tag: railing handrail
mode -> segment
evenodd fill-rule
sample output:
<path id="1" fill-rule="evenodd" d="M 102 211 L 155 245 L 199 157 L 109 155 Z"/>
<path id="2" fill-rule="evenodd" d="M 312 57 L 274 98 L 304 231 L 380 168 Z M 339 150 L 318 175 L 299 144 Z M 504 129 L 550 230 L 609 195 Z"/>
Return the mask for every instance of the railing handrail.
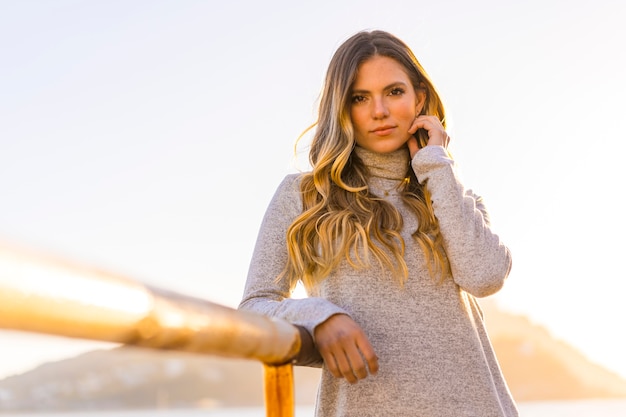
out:
<path id="1" fill-rule="evenodd" d="M 208 301 L 145 285 L 131 279 L 100 270 L 29 252 L 0 244 L 0 328 L 19 330 L 126 344 L 151 348 L 194 352 L 227 357 L 254 359 L 266 364 L 265 381 L 267 416 L 283 417 L 294 416 L 292 361 L 300 351 L 301 341 L 298 329 L 286 322 L 216 304 Z M 275 395 L 276 389 L 288 391 L 287 395 Z"/>

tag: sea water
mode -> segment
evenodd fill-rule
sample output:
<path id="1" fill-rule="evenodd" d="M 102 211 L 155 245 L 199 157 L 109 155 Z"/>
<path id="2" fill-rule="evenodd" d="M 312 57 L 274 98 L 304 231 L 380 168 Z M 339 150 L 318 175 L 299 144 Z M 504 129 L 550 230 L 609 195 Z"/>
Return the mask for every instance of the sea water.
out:
<path id="1" fill-rule="evenodd" d="M 626 399 L 619 400 L 596 400 L 549 402 L 531 402 L 519 403 L 520 417 L 626 417 Z M 197 409 L 189 410 L 153 410 L 105 411 L 78 411 L 63 413 L 7 413 L 0 411 L 0 417 L 141 417 L 147 417 L 152 416 L 163 417 L 265 417 L 265 409 L 256 407 L 252 408 Z M 313 407 L 296 407 L 295 417 L 313 417 Z"/>

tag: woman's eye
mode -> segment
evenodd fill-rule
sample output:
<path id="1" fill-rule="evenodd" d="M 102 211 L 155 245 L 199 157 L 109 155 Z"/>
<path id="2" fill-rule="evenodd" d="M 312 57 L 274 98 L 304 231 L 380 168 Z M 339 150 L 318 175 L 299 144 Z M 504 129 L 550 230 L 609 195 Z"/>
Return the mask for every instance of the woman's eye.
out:
<path id="1" fill-rule="evenodd" d="M 364 102 L 365 101 L 365 97 L 360 95 L 354 95 L 356 96 L 352 96 L 352 103 L 356 103 L 355 104 Z"/>
<path id="2" fill-rule="evenodd" d="M 404 89 L 400 88 L 395 88 L 390 91 L 390 95 L 401 95 L 405 93 Z"/>

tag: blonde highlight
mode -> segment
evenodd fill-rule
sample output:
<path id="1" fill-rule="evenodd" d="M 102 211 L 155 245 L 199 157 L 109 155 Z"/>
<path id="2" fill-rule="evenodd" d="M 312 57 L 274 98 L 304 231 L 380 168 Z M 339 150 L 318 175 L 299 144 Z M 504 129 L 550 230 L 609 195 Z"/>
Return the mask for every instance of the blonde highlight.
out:
<path id="1" fill-rule="evenodd" d="M 302 212 L 288 228 L 286 237 L 289 261 L 279 279 L 288 279 L 291 283 L 300 280 L 310 290 L 327 277 L 344 261 L 355 269 L 370 268 L 373 260 L 382 268 L 389 270 L 400 285 L 405 284 L 409 274 L 404 257 L 405 243 L 400 233 L 403 226 L 402 216 L 392 204 L 370 193 L 368 186 L 368 169 L 353 151 L 355 146 L 354 131 L 349 111 L 351 88 L 360 65 L 366 60 L 377 55 L 388 56 L 396 60 L 406 69 L 414 87 L 426 89 L 426 99 L 422 114 L 436 115 L 445 124 L 445 111 L 440 98 L 428 76 L 411 51 L 403 42 L 384 31 L 359 32 L 340 46 L 330 62 L 322 92 L 317 123 L 306 130 L 316 127 L 309 154 L 312 171 L 302 174 L 300 188 L 302 203 Z M 408 167 L 401 191 L 402 200 L 418 219 L 418 227 L 412 236 L 424 253 L 430 275 L 441 281 L 451 273 L 437 219 L 434 213 L 427 185 L 419 183 L 412 169 Z M 418 131 L 415 135 L 421 148 L 428 140 L 426 131 Z"/>

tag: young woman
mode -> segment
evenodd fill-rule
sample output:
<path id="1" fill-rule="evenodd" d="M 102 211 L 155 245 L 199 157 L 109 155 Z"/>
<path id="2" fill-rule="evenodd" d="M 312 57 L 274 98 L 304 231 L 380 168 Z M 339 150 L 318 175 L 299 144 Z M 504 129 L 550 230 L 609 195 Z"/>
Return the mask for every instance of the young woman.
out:
<path id="1" fill-rule="evenodd" d="M 511 254 L 492 230 L 482 200 L 461 184 L 447 148 L 450 139 L 445 130 L 444 108 L 433 84 L 409 48 L 397 38 L 383 31 L 359 32 L 340 46 L 330 62 L 320 103 L 319 116 L 310 151 L 311 172 L 287 176 L 276 191 L 261 226 L 240 308 L 287 320 L 300 328 L 304 338 L 311 338 L 322 360 L 322 377 L 316 408 L 316 416 L 373 416 L 494 417 L 518 415 L 487 336 L 476 297 L 491 295 L 500 289 L 511 268 Z M 290 294 L 299 280 L 305 285 L 309 298 L 291 299 Z"/>

